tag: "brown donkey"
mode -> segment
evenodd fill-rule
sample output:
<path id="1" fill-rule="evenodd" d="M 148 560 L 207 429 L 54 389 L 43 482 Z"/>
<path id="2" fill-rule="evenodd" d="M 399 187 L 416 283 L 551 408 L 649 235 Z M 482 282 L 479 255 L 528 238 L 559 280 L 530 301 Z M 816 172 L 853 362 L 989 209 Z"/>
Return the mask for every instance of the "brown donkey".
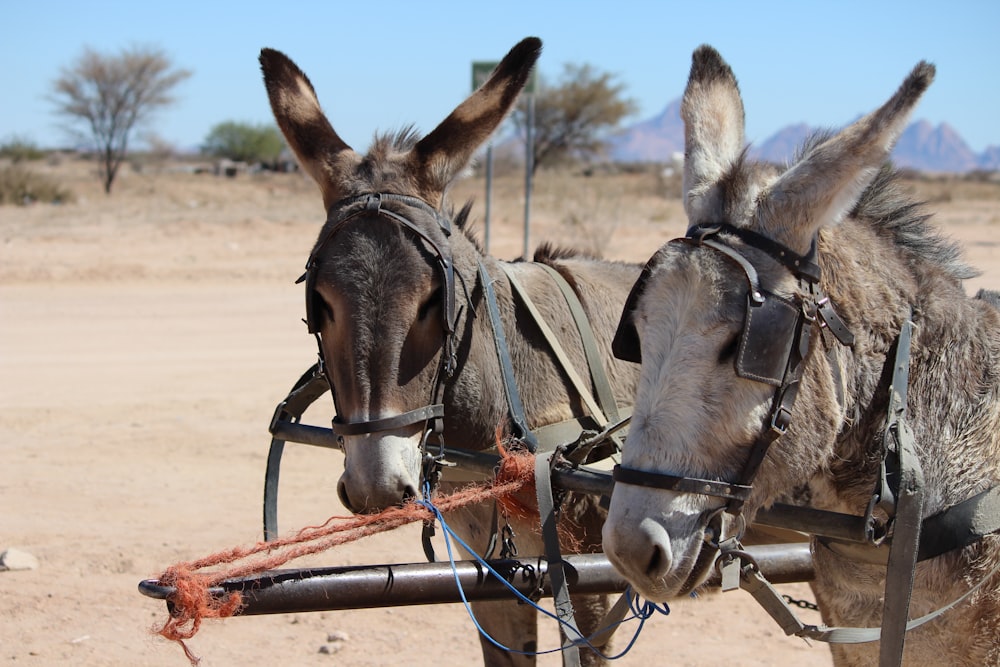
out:
<path id="1" fill-rule="evenodd" d="M 533 262 L 505 263 L 485 255 L 464 228 L 469 206 L 453 216 L 445 192 L 476 150 L 500 124 L 516 100 L 540 52 L 541 41 L 530 37 L 513 48 L 485 83 L 423 139 L 407 132 L 377 137 L 366 155 L 357 153 L 341 140 L 321 110 L 315 91 L 302 71 L 280 52 L 266 49 L 260 54 L 265 83 L 277 122 L 303 167 L 319 185 L 328 217 L 309 260 L 307 272 L 307 324 L 317 336 L 336 408 L 333 430 L 341 436 L 346 466 L 337 488 L 345 505 L 354 512 L 374 512 L 422 495 L 427 463 L 442 438 L 451 447 L 495 451 L 496 431 L 513 421 L 490 316 L 487 286 L 492 287 L 528 429 L 587 416 L 588 410 L 520 297 L 511 292 L 513 275 L 557 334 L 574 368 L 587 370 L 586 354 L 566 299 L 549 269 L 553 267 L 577 295 L 590 322 L 615 395 L 633 396 L 638 369 L 612 359 L 610 345 L 620 310 L 640 267 L 557 252 L 540 252 Z M 472 605 L 484 628 L 502 644 L 527 653 L 536 649 L 535 610 L 513 602 L 485 602 Z M 604 512 L 593 497 L 568 497 L 563 507 L 564 522 L 584 551 L 598 551 Z M 479 553 L 485 553 L 497 522 L 495 507 L 476 507 L 448 521 Z M 521 558 L 543 553 L 537 520 L 508 517 Z M 578 623 L 584 635 L 594 631 L 607 606 L 603 596 L 573 598 Z M 488 665 L 530 665 L 535 658 L 501 651 L 483 640 L 484 659 Z M 598 656 L 584 652 L 583 663 L 599 664 Z"/>
<path id="2" fill-rule="evenodd" d="M 994 502 L 1000 478 L 1000 313 L 987 298 L 967 298 L 961 281 L 975 274 L 959 260 L 957 248 L 934 233 L 922 208 L 902 193 L 891 169 L 882 166 L 920 96 L 933 80 L 934 67 L 921 62 L 887 103 L 837 134 L 815 137 L 787 170 L 750 161 L 745 150 L 743 103 L 731 69 L 712 48 L 697 49 L 682 104 L 685 133 L 684 203 L 691 227 L 686 237 L 664 245 L 651 260 L 622 320 L 615 350 L 642 363 L 632 423 L 603 533 L 606 554 L 642 595 L 659 601 L 685 594 L 700 584 L 725 541 L 759 510 L 805 482 L 813 508 L 869 518 L 872 526 L 902 544 L 903 501 L 895 507 L 880 480 L 880 464 L 888 460 L 888 486 L 917 510 L 913 524 L 962 502 Z M 980 587 L 942 616 L 905 634 L 905 665 L 997 665 L 1000 661 L 1000 535 L 989 534 L 938 554 L 921 543 L 909 604 L 910 618 L 925 615 Z M 878 627 L 883 623 L 883 597 L 906 595 L 888 587 L 885 556 L 859 560 L 854 551 L 814 537 L 815 591 L 825 624 Z M 880 642 L 833 645 L 836 665 L 875 665 L 879 659 Z M 913 321 L 910 355 L 893 364 Z M 909 466 L 892 466 L 894 455 Z"/>

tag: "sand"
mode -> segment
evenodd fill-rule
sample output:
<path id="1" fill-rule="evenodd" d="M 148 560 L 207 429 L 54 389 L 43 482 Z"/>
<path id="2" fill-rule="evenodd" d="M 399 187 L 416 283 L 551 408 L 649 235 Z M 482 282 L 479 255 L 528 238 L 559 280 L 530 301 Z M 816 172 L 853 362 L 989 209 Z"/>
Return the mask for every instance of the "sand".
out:
<path id="1" fill-rule="evenodd" d="M 167 617 L 164 604 L 139 595 L 136 584 L 173 563 L 260 540 L 262 484 L 272 410 L 315 357 L 314 341 L 304 331 L 301 287 L 294 285 L 323 216 L 315 188 L 298 175 L 221 178 L 160 168 L 124 171 L 112 197 L 104 197 L 87 166 L 73 161 L 41 168 L 70 183 L 78 198 L 75 204 L 0 208 L 0 549 L 17 548 L 38 558 L 37 570 L 0 572 L 0 662 L 21 665 L 187 665 L 181 649 L 149 632 Z M 235 618 L 207 623 L 189 644 L 205 665 L 473 665 L 480 660 L 475 630 L 461 604 Z M 788 637 L 741 591 L 674 604 L 672 615 L 651 619 L 623 664 L 716 665 L 830 665 L 828 648 Z M 640 261 L 684 226 L 679 203 L 650 192 L 575 203 L 614 221 L 607 228 L 546 195 L 541 183 L 531 242 L 593 239 L 613 257 Z M 289 444 L 284 463 L 280 497 L 281 529 L 287 531 L 344 513 L 333 490 L 343 464 L 340 452 Z M 1000 286 L 1000 206 L 993 188 L 935 202 L 943 228 L 963 244 L 969 260 L 985 272 L 967 287 Z M 418 532 L 409 527 L 331 551 L 308 562 L 328 565 L 421 562 Z M 520 254 L 520 203 L 514 202 L 495 214 L 491 250 L 503 258 Z M 812 599 L 807 584 L 780 587 L 794 597 Z M 541 646 L 555 646 L 555 627 L 543 623 Z M 314 424 L 327 421 L 331 406 L 321 399 Z M 481 181 L 470 180 L 458 189 L 480 196 Z M 577 187 L 590 189 L 599 179 L 576 179 Z M 545 656 L 539 664 L 560 665 L 559 656 Z M 505 187 L 516 193 L 519 181 L 511 176 Z M 640 201 L 636 210 L 622 209 L 625 200 Z M 814 612 L 802 612 L 807 622 L 819 622 Z"/>

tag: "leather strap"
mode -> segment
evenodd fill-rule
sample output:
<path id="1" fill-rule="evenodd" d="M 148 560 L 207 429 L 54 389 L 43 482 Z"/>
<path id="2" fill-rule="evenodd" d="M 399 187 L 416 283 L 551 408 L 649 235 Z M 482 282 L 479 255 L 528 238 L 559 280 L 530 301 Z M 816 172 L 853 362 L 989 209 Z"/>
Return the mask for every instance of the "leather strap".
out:
<path id="1" fill-rule="evenodd" d="M 265 542 L 278 538 L 277 503 L 281 460 L 286 440 L 276 433 L 279 424 L 286 421 L 297 422 L 306 409 L 320 396 L 329 390 L 329 385 L 318 363 L 308 369 L 293 386 L 286 398 L 276 407 L 269 429 L 273 435 L 268 454 L 265 473 L 263 505 L 263 527 Z"/>
<path id="2" fill-rule="evenodd" d="M 673 491 L 708 495 L 733 501 L 744 502 L 752 490 L 752 486 L 734 484 L 726 482 L 665 474 L 633 469 L 614 465 L 612 476 L 615 482 L 619 483 Z"/>
<path id="3" fill-rule="evenodd" d="M 807 255 L 799 255 L 787 247 L 763 235 L 746 228 L 741 228 L 725 223 L 710 223 L 699 225 L 693 225 L 687 230 L 686 237 L 698 241 L 702 241 L 723 231 L 735 235 L 748 245 L 764 252 L 784 266 L 796 276 L 814 284 L 819 282 L 821 277 L 821 269 L 815 261 L 816 253 L 816 241 L 814 237 L 810 250 Z"/>
<path id="4" fill-rule="evenodd" d="M 331 430 L 339 436 L 347 436 L 360 435 L 389 430 L 442 417 L 444 416 L 444 404 L 432 404 L 403 413 L 384 418 L 356 423 L 344 422 L 337 416 L 332 421 Z"/>
<path id="5" fill-rule="evenodd" d="M 896 667 L 902 662 L 908 613 L 916 566 L 923 508 L 923 474 L 917 455 L 913 436 L 906 422 L 908 377 L 913 323 L 908 318 L 901 328 L 895 356 L 884 445 L 886 460 L 894 462 L 897 470 L 898 487 L 893 489 L 896 502 L 896 513 L 893 524 L 893 533 L 886 576 L 880 647 L 880 667 Z"/>
<path id="6" fill-rule="evenodd" d="M 536 495 L 540 517 L 542 534 L 555 611 L 560 621 L 560 631 L 562 638 L 562 655 L 564 667 L 580 667 L 580 654 L 578 643 L 583 637 L 576 624 L 574 613 L 562 560 L 558 534 L 558 510 L 553 497 L 551 478 L 551 461 L 554 451 L 536 454 L 535 469 Z"/>
<path id="7" fill-rule="evenodd" d="M 983 536 L 1000 531 L 1000 486 L 995 486 L 924 520 L 922 529 L 918 560 L 932 558 L 957 548 L 963 547 L 980 540 Z"/>
<path id="8" fill-rule="evenodd" d="M 513 427 L 513 436 L 522 441 L 529 451 L 533 453 L 537 450 L 537 439 L 528 427 L 526 415 L 520 396 L 500 315 L 492 280 L 481 258 L 478 263 L 479 278 L 482 285 L 490 324 L 493 331 L 493 337 L 498 357 L 508 409 L 508 413 Z"/>

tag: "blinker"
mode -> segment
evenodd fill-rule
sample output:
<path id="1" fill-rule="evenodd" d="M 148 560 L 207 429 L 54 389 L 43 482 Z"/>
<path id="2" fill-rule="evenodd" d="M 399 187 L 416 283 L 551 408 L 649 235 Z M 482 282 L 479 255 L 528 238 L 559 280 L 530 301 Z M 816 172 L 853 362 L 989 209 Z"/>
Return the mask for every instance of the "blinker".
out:
<path id="1" fill-rule="evenodd" d="M 735 365 L 738 376 L 778 387 L 782 385 L 795 337 L 788 334 L 798 325 L 800 310 L 794 304 L 766 291 L 759 301 L 748 295 L 744 324 Z"/>

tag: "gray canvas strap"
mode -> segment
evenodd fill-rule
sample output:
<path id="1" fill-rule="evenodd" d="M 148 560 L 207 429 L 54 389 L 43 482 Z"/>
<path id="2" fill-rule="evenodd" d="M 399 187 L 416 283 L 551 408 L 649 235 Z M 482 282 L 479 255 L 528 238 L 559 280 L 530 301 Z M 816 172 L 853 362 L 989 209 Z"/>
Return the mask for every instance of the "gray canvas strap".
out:
<path id="1" fill-rule="evenodd" d="M 751 594 L 754 598 L 779 625 L 787 635 L 793 635 L 822 642 L 851 644 L 872 642 L 880 639 L 882 630 L 880 627 L 830 627 L 823 625 L 808 625 L 802 622 L 788 604 L 758 570 L 750 564 L 744 564 L 741 574 L 741 587 Z M 935 619 L 962 603 L 978 591 L 1000 571 L 999 563 L 975 585 L 962 595 L 946 605 L 921 617 L 910 620 L 905 624 L 906 631 L 910 631 Z"/>
<path id="2" fill-rule="evenodd" d="M 513 274 L 511 268 L 503 266 L 513 289 L 519 296 L 533 318 L 571 382 L 599 426 L 603 427 L 608 424 L 608 418 L 601 406 L 597 404 L 589 388 L 589 383 L 585 383 L 573 366 L 552 329 L 548 325 L 521 283 Z"/>
<path id="3" fill-rule="evenodd" d="M 621 418 L 615 397 L 605 368 L 598 347 L 594 333 L 582 304 L 576 292 L 562 275 L 554 268 L 543 263 L 537 263 L 540 267 L 548 273 L 559 287 L 569 307 L 578 330 L 586 357 L 597 400 L 606 415 L 611 422 L 618 422 Z"/>
<path id="4" fill-rule="evenodd" d="M 540 517 L 542 535 L 555 610 L 560 622 L 560 630 L 562 638 L 562 655 L 564 667 L 580 667 L 580 653 L 578 643 L 583 637 L 577 627 L 562 560 L 558 534 L 558 510 L 553 495 L 551 479 L 551 461 L 554 451 L 536 454 L 535 471 L 536 493 Z"/>
<path id="5" fill-rule="evenodd" d="M 913 436 L 906 421 L 908 376 L 913 323 L 907 318 L 901 329 L 896 350 L 890 395 L 888 421 L 884 443 L 886 460 L 894 463 L 897 472 L 898 484 L 894 491 L 896 507 L 885 587 L 880 645 L 879 667 L 896 667 L 902 663 L 909 607 L 917 559 L 923 509 L 923 474 L 917 455 Z"/>

